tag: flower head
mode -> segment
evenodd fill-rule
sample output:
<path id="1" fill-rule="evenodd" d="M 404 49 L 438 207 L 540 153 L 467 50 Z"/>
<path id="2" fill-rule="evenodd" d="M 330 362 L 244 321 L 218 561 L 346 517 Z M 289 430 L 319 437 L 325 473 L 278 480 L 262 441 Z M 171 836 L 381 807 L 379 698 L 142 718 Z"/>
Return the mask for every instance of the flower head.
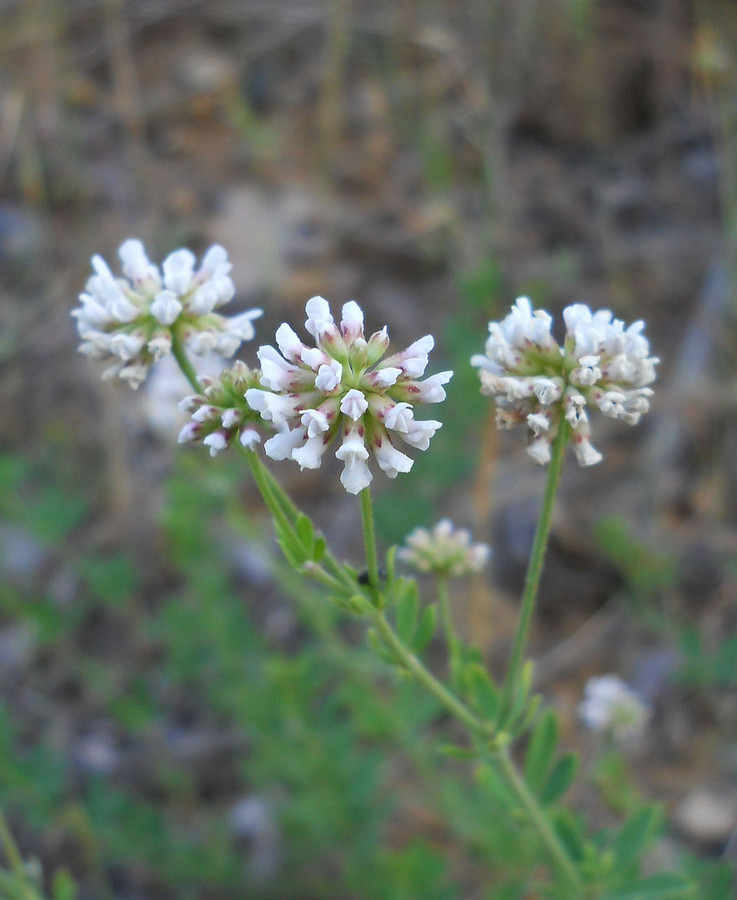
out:
<path id="1" fill-rule="evenodd" d="M 252 320 L 261 315 L 261 310 L 254 309 L 231 318 L 224 317 L 216 311 L 234 297 L 235 289 L 229 274 L 231 269 L 225 249 L 217 244 L 208 250 L 197 269 L 195 256 L 187 249 L 176 250 L 164 260 L 161 270 L 148 259 L 143 245 L 139 240 L 128 239 L 119 248 L 123 277 L 115 277 L 105 261 L 98 255 L 92 257 L 93 273 L 80 297 L 81 306 L 73 311 L 82 341 L 80 351 L 93 359 L 112 361 L 102 378 L 126 381 L 135 389 L 143 382 L 152 363 L 171 352 L 173 339 L 179 339 L 195 354 L 215 353 L 224 357 L 232 357 L 242 342 L 254 338 Z"/>
<path id="2" fill-rule="evenodd" d="M 500 428 L 511 428 L 520 423 L 527 424 L 529 439 L 528 452 L 537 463 L 544 464 L 550 460 L 552 442 L 563 418 L 571 425 L 573 449 L 580 465 L 587 466 L 601 462 L 602 456 L 589 442 L 590 429 L 587 409 L 596 408 L 606 415 L 634 426 L 648 409 L 658 359 L 649 355 L 649 343 L 642 333 L 645 324 L 640 320 L 627 327 L 606 309 L 594 313 L 582 303 L 569 306 L 562 312 L 567 329 L 563 348 L 551 336 L 552 319 L 545 311 L 533 309 L 528 298 L 521 296 L 503 322 L 490 322 L 485 354 L 472 357 L 471 364 L 480 368 L 481 392 L 494 398 L 497 408 L 497 423 Z"/>
<path id="3" fill-rule="evenodd" d="M 490 547 L 485 544 L 471 544 L 471 534 L 467 529 L 455 528 L 450 519 L 444 518 L 431 530 L 423 528 L 417 528 L 408 535 L 405 542 L 406 546 L 399 549 L 398 558 L 422 572 L 435 572 L 457 577 L 481 571 L 490 554 Z"/>
<path id="4" fill-rule="evenodd" d="M 579 705 L 578 709 L 580 718 L 592 730 L 609 734 L 616 740 L 622 742 L 632 741 L 642 734 L 651 715 L 651 708 L 638 694 L 616 675 L 607 675 L 589 679 L 585 687 L 584 699 Z"/>
<path id="5" fill-rule="evenodd" d="M 414 408 L 419 403 L 436 403 L 446 399 L 443 385 L 449 381 L 453 372 L 443 372 L 420 381 L 435 341 L 428 334 L 400 353 L 384 358 L 390 342 L 385 328 L 365 339 L 362 310 L 353 300 L 343 305 L 341 322 L 336 326 L 327 301 L 316 296 L 306 304 L 306 329 L 315 340 L 316 347 L 307 346 L 287 324 L 282 324 L 276 331 L 277 348 L 263 345 L 258 352 L 262 368 L 261 386 L 246 391 L 246 401 L 279 431 L 265 445 L 266 454 L 275 459 L 292 459 L 303 468 L 319 468 L 326 448 L 336 437 L 341 441 L 335 456 L 345 463 L 341 481 L 347 491 L 356 495 L 373 480 L 368 461 L 371 456 L 391 479 L 411 469 L 414 461 L 398 447 L 399 441 L 420 450 L 427 450 L 431 438 L 443 423 L 433 420 L 415 421 Z"/>
<path id="6" fill-rule="evenodd" d="M 257 370 L 251 370 L 242 361 L 236 361 L 230 369 L 225 370 L 218 376 L 200 376 L 199 381 L 203 389 L 203 393 L 186 397 L 179 405 L 181 410 L 191 414 L 191 420 L 180 430 L 179 443 L 201 442 L 208 446 L 212 457 L 237 441 L 243 446 L 250 449 L 260 442 L 264 424 L 261 418 L 245 401 L 245 392 L 259 383 L 261 373 Z"/>

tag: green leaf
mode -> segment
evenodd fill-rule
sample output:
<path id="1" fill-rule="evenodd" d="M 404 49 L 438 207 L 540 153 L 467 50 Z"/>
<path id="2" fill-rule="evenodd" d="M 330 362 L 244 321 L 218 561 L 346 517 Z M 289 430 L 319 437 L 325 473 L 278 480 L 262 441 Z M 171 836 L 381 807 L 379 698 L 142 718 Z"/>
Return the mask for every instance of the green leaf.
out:
<path id="1" fill-rule="evenodd" d="M 573 752 L 563 756 L 558 760 L 540 793 L 540 800 L 545 805 L 552 804 L 562 796 L 569 788 L 577 771 L 579 763 L 579 756 Z"/>
<path id="2" fill-rule="evenodd" d="M 581 821 L 572 810 L 565 808 L 559 808 L 550 812 L 550 818 L 556 833 L 574 861 L 580 861 L 584 858 L 586 851 L 583 826 Z"/>
<path id="3" fill-rule="evenodd" d="M 315 563 L 320 563 L 324 557 L 327 547 L 326 539 L 322 535 L 318 535 L 315 539 L 312 551 L 312 558 Z"/>
<path id="4" fill-rule="evenodd" d="M 682 876 L 675 873 L 662 873 L 636 880 L 604 894 L 599 900 L 677 900 L 687 894 L 692 894 L 693 884 Z"/>
<path id="5" fill-rule="evenodd" d="M 385 567 L 386 571 L 386 582 L 387 590 L 391 591 L 395 576 L 395 560 L 398 547 L 394 545 L 389 548 L 387 552 Z"/>
<path id="6" fill-rule="evenodd" d="M 492 721 L 496 720 L 500 708 L 501 694 L 493 683 L 489 674 L 481 664 L 472 663 L 466 667 L 466 676 L 468 688 L 477 711 L 485 718 Z"/>
<path id="7" fill-rule="evenodd" d="M 616 856 L 618 866 L 623 868 L 636 861 L 641 854 L 644 847 L 648 842 L 657 826 L 658 812 L 655 807 L 649 806 L 640 810 L 628 821 L 622 827 L 613 844 L 612 849 Z"/>
<path id="8" fill-rule="evenodd" d="M 516 808 L 517 802 L 514 796 L 510 791 L 505 782 L 493 766 L 486 764 L 481 764 L 476 770 L 476 778 L 483 788 L 501 805 L 505 807 Z"/>
<path id="9" fill-rule="evenodd" d="M 539 720 L 533 732 L 528 745 L 524 765 L 524 775 L 530 787 L 535 793 L 539 791 L 550 768 L 558 739 L 558 730 L 557 717 L 553 710 L 548 710 Z"/>
<path id="10" fill-rule="evenodd" d="M 414 636 L 411 643 L 412 649 L 416 652 L 420 652 L 425 648 L 432 638 L 436 630 L 437 614 L 437 608 L 434 604 L 426 607 L 421 614 Z"/>
<path id="11" fill-rule="evenodd" d="M 369 644 L 377 655 L 386 662 L 395 665 L 397 664 L 397 659 L 395 655 L 385 644 L 377 632 L 373 629 L 369 629 L 367 633 Z"/>
<path id="12" fill-rule="evenodd" d="M 404 589 L 398 599 L 396 613 L 396 630 L 400 638 L 405 645 L 410 645 L 416 626 L 419 610 L 419 600 L 417 586 L 413 580 L 402 585 Z"/>
<path id="13" fill-rule="evenodd" d="M 297 537 L 302 547 L 309 556 L 311 556 L 314 542 L 314 529 L 311 520 L 304 513 L 300 513 L 295 524 L 295 529 Z"/>

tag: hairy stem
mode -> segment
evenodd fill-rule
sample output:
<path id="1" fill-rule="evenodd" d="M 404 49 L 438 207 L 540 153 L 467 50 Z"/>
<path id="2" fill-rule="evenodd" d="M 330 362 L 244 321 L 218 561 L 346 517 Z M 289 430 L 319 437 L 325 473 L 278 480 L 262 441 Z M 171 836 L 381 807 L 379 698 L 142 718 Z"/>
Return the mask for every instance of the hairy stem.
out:
<path id="1" fill-rule="evenodd" d="M 373 601 L 375 606 L 379 606 L 380 596 L 379 571 L 375 534 L 372 502 L 370 488 L 366 487 L 360 493 L 361 510 L 364 542 L 369 583 Z"/>
<path id="2" fill-rule="evenodd" d="M 551 862 L 571 893 L 570 900 L 581 897 L 581 884 L 579 876 L 565 848 L 552 828 L 550 823 L 533 794 L 531 793 L 510 754 L 508 746 L 502 746 L 493 753 L 493 757 L 496 762 L 508 785 L 512 790 L 523 808 L 530 824 L 534 827 L 546 849 Z"/>
<path id="3" fill-rule="evenodd" d="M 489 738 L 494 737 L 494 726 L 480 718 L 427 669 L 417 656 L 408 649 L 396 633 L 382 611 L 377 609 L 372 614 L 372 622 L 385 644 L 393 653 L 398 663 L 412 673 L 423 686 L 456 718 L 468 727 L 474 735 Z"/>
<path id="4" fill-rule="evenodd" d="M 530 627 L 537 597 L 552 519 L 554 505 L 563 465 L 564 451 L 569 439 L 569 425 L 563 418 L 553 445 L 545 493 L 526 574 L 519 615 L 504 686 L 504 708 L 508 711 L 512 704 L 522 665 Z"/>

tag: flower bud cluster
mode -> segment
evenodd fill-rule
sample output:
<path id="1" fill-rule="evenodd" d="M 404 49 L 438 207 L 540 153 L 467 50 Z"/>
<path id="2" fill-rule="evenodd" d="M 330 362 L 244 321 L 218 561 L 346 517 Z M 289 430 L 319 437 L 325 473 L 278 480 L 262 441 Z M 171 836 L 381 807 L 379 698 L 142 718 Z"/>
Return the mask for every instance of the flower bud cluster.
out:
<path id="1" fill-rule="evenodd" d="M 533 309 L 528 298 L 521 296 L 503 322 L 490 322 L 485 354 L 472 357 L 471 364 L 480 368 L 481 392 L 494 398 L 497 408 L 497 423 L 500 428 L 511 428 L 520 423 L 526 423 L 530 438 L 528 452 L 537 463 L 544 464 L 551 459 L 551 444 L 563 419 L 571 425 L 573 450 L 580 465 L 587 466 L 601 462 L 602 456 L 591 444 L 588 410 L 593 408 L 633 426 L 648 409 L 658 359 L 649 355 L 649 343 L 642 333 L 644 323 L 639 321 L 627 327 L 606 309 L 594 313 L 584 304 L 571 305 L 562 312 L 567 330 L 562 348 L 551 335 L 552 320 L 547 312 Z"/>
<path id="2" fill-rule="evenodd" d="M 408 535 L 405 541 L 406 546 L 400 548 L 397 554 L 398 558 L 421 572 L 435 572 L 439 574 L 460 577 L 468 574 L 480 572 L 488 559 L 490 552 L 489 546 L 481 543 L 473 544 L 470 532 L 466 529 L 456 528 L 449 519 L 445 518 L 436 524 L 432 530 L 417 528 Z"/>
<path id="3" fill-rule="evenodd" d="M 184 412 L 191 414 L 191 420 L 180 430 L 179 443 L 201 442 L 209 447 L 211 457 L 232 445 L 237 439 L 243 447 L 251 449 L 260 441 L 264 423 L 258 413 L 254 412 L 245 400 L 245 392 L 259 384 L 260 370 L 252 370 L 241 361 L 236 361 L 232 367 L 222 372 L 218 377 L 200 376 L 198 380 L 204 393 L 190 396 L 181 401 L 179 408 Z"/>
<path id="4" fill-rule="evenodd" d="M 369 485 L 373 477 L 367 462 L 371 455 L 390 479 L 410 470 L 414 461 L 397 447 L 398 441 L 423 451 L 442 424 L 436 420 L 415 421 L 413 408 L 422 403 L 436 403 L 446 399 L 443 385 L 449 381 L 453 372 L 443 372 L 420 381 L 435 341 L 428 334 L 403 351 L 383 359 L 390 343 L 386 328 L 365 339 L 363 312 L 354 300 L 343 305 L 341 324 L 335 325 L 327 300 L 316 296 L 306 304 L 306 328 L 317 344 L 309 348 L 286 323 L 275 332 L 278 349 L 264 345 L 257 351 L 262 369 L 261 388 L 246 391 L 246 401 L 279 431 L 265 445 L 266 454 L 275 460 L 292 459 L 303 469 L 319 469 L 326 449 L 336 437 L 340 443 L 335 455 L 345 464 L 340 480 L 347 492 L 356 494 Z"/>
<path id="5" fill-rule="evenodd" d="M 73 311 L 82 341 L 79 351 L 96 360 L 113 362 L 103 373 L 103 378 L 128 382 L 135 389 L 143 382 L 152 363 L 171 352 L 174 339 L 178 339 L 196 354 L 215 353 L 224 357 L 231 357 L 243 342 L 254 338 L 252 320 L 261 315 L 261 310 L 253 309 L 229 319 L 216 312 L 233 298 L 235 289 L 229 273 L 231 269 L 226 250 L 218 245 L 209 248 L 197 270 L 195 256 L 187 249 L 176 250 L 164 260 L 161 270 L 149 261 L 142 242 L 129 238 L 119 248 L 123 277 L 116 278 L 105 261 L 97 255 L 92 258 L 93 273 L 80 297 L 81 306 Z"/>
<path id="6" fill-rule="evenodd" d="M 616 675 L 606 675 L 589 679 L 585 687 L 584 698 L 578 709 L 580 718 L 592 730 L 609 734 L 617 741 L 625 743 L 636 739 L 641 736 L 651 716 L 651 708 L 638 694 Z"/>

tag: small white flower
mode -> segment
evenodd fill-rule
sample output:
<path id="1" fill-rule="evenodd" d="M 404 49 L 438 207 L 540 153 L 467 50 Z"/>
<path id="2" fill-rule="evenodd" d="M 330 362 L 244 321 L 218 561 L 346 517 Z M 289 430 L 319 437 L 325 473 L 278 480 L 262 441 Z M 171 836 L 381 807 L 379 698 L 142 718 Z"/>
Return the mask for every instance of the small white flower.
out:
<path id="1" fill-rule="evenodd" d="M 627 328 L 606 309 L 593 313 L 585 304 L 575 304 L 562 311 L 567 331 L 562 348 L 552 339 L 550 315 L 542 311 L 534 311 L 527 297 L 518 299 L 507 317 L 501 322 L 491 322 L 484 355 L 472 356 L 471 364 L 480 368 L 481 392 L 494 398 L 497 408 L 497 423 L 500 428 L 510 428 L 525 422 L 529 430 L 528 454 L 538 463 L 546 465 L 551 459 L 550 446 L 564 417 L 572 429 L 572 446 L 578 462 L 585 467 L 601 462 L 602 456 L 590 443 L 587 407 L 597 408 L 605 415 L 635 425 L 648 409 L 652 390 L 648 385 L 655 380 L 655 367 L 659 360 L 649 356 L 649 345 L 642 333 L 645 324 L 639 320 Z"/>
<path id="2" fill-rule="evenodd" d="M 164 260 L 161 270 L 149 261 L 142 242 L 128 238 L 119 249 L 123 277 L 117 279 L 101 256 L 92 257 L 93 273 L 79 299 L 82 305 L 73 312 L 82 341 L 80 351 L 95 360 L 114 360 L 103 374 L 104 379 L 126 381 L 135 388 L 145 379 L 151 364 L 170 353 L 175 338 L 185 343 L 192 352 L 202 355 L 214 352 L 223 357 L 231 357 L 243 342 L 254 338 L 253 319 L 261 315 L 261 310 L 251 310 L 229 319 L 214 311 L 231 300 L 235 292 L 229 273 L 231 268 L 225 249 L 217 245 L 208 250 L 197 270 L 195 256 L 187 249 L 176 250 Z"/>
<path id="3" fill-rule="evenodd" d="M 439 521 L 432 530 L 417 528 L 405 539 L 405 546 L 398 551 L 398 558 L 422 572 L 433 572 L 458 577 L 468 574 L 481 571 L 491 553 L 487 544 L 472 544 L 470 532 L 466 529 L 456 528 L 448 518 Z"/>
<path id="4" fill-rule="evenodd" d="M 306 330 L 316 339 L 316 347 L 308 347 L 286 323 L 276 331 L 277 348 L 263 345 L 258 352 L 262 368 L 261 388 L 252 388 L 245 393 L 248 404 L 281 431 L 265 443 L 265 451 L 272 459 L 291 459 L 304 468 L 319 468 L 326 449 L 338 437 L 341 442 L 335 456 L 345 463 L 341 481 L 348 493 L 360 493 L 373 479 L 368 463 L 371 455 L 390 479 L 411 469 L 413 460 L 395 446 L 398 441 L 424 451 L 441 422 L 414 420 L 414 409 L 418 403 L 438 403 L 446 397 L 443 387 L 453 374 L 445 371 L 421 381 L 434 342 L 432 336 L 425 336 L 405 350 L 382 360 L 390 342 L 385 328 L 366 339 L 363 330 L 364 315 L 355 300 L 344 304 L 340 324 L 335 324 L 327 300 L 317 296 L 306 303 Z"/>
<path id="5" fill-rule="evenodd" d="M 584 699 L 579 705 L 578 710 L 581 720 L 592 730 L 609 734 L 616 740 L 622 742 L 631 742 L 641 736 L 647 725 L 652 713 L 650 706 L 638 694 L 616 675 L 606 675 L 589 679 L 585 686 Z"/>
<path id="6" fill-rule="evenodd" d="M 203 393 L 186 397 L 179 405 L 182 411 L 190 414 L 191 420 L 180 430 L 179 443 L 202 442 L 210 448 L 211 455 L 215 456 L 237 441 L 243 446 L 252 449 L 261 439 L 259 432 L 264 429 L 264 419 L 245 401 L 245 392 L 258 382 L 261 374 L 258 370 L 250 370 L 242 361 L 236 361 L 231 368 L 224 370 L 217 376 L 202 376 L 199 380 Z"/>

